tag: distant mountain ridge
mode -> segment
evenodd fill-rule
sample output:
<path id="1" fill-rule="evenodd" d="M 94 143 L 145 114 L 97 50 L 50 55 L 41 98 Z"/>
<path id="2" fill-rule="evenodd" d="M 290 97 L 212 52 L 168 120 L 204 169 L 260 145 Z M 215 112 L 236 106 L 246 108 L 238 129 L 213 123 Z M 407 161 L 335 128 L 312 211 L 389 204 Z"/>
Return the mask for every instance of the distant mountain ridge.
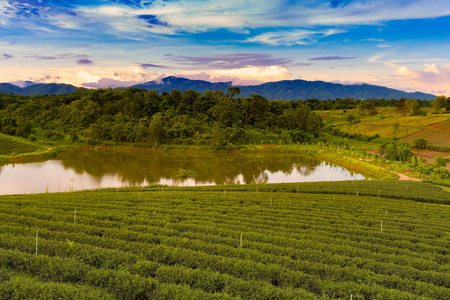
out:
<path id="1" fill-rule="evenodd" d="M 307 81 L 298 79 L 264 83 L 259 85 L 243 86 L 238 86 L 241 91 L 240 97 L 247 97 L 253 94 L 259 94 L 267 99 L 276 100 L 303 100 L 317 98 L 315 99 L 324 100 L 340 98 L 367 99 L 372 98 L 376 99 L 380 98 L 389 99 L 411 98 L 425 100 L 433 100 L 437 96 L 430 94 L 418 92 L 410 93 L 385 87 L 366 84 L 356 85 L 348 85 L 338 84 L 320 81 Z M 183 91 L 191 89 L 202 93 L 208 90 L 226 90 L 232 86 L 232 82 L 221 82 L 213 83 L 201 80 L 193 80 L 171 76 L 164 78 L 161 82 L 153 81 L 132 86 L 149 90 L 155 90 L 160 93 L 164 91 L 169 92 L 174 89 Z"/>
<path id="2" fill-rule="evenodd" d="M 56 95 L 65 94 L 69 94 L 75 92 L 77 87 L 68 84 L 48 83 L 50 84 L 40 83 L 34 84 L 30 84 L 22 88 L 18 86 L 8 83 L 0 83 L 0 93 L 14 94 L 19 95 L 33 95 L 58 94 Z"/>
<path id="3" fill-rule="evenodd" d="M 241 91 L 240 97 L 247 97 L 253 94 L 258 94 L 270 100 L 303 100 L 317 98 L 315 99 L 324 100 L 340 98 L 367 99 L 372 98 L 377 99 L 381 98 L 388 99 L 392 99 L 408 98 L 426 100 L 433 100 L 437 96 L 430 94 L 418 92 L 410 93 L 385 87 L 367 84 L 355 85 L 346 85 L 320 81 L 309 81 L 297 79 L 298 80 L 288 80 L 264 83 L 259 85 L 243 86 L 238 86 Z M 194 80 L 178 77 L 170 76 L 158 81 L 152 81 L 131 86 L 135 88 L 142 88 L 148 90 L 155 90 L 159 93 L 175 90 L 185 91 L 192 90 L 203 93 L 208 90 L 223 90 L 225 93 L 228 88 L 233 86 L 231 82 L 220 82 L 214 83 L 202 80 Z M 0 93 L 16 94 L 20 95 L 53 94 L 68 94 L 75 91 L 77 87 L 67 84 L 58 84 L 54 83 L 46 84 L 41 83 L 28 85 L 22 88 L 18 86 L 8 83 L 0 83 Z"/>

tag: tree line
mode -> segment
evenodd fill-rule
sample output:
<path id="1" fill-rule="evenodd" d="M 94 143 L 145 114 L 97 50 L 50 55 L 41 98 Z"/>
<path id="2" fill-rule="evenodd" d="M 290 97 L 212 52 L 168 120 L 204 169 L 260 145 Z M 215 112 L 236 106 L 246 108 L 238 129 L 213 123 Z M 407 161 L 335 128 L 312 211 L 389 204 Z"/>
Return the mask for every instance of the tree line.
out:
<path id="1" fill-rule="evenodd" d="M 112 142 L 149 143 L 155 146 L 162 143 L 185 144 L 206 144 L 222 147 L 232 144 L 267 143 L 299 143 L 310 142 L 319 137 L 323 124 L 321 117 L 312 111 L 310 107 L 300 101 L 290 101 L 268 100 L 258 94 L 247 97 L 238 97 L 240 90 L 234 87 L 228 89 L 226 94 L 222 91 L 207 91 L 202 94 L 193 90 L 164 92 L 160 94 L 153 90 L 148 90 L 131 88 L 113 88 L 91 90 L 79 89 L 73 93 L 64 95 L 50 95 L 20 96 L 0 93 L 0 131 L 6 134 L 36 139 L 43 139 L 67 142 L 82 142 L 97 143 Z"/>

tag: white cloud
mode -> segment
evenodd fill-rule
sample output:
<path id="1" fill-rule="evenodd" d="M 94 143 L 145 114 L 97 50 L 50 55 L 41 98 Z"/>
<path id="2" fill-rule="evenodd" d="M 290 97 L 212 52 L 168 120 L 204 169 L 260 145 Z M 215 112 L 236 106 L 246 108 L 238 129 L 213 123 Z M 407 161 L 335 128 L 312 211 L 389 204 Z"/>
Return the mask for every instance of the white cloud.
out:
<path id="1" fill-rule="evenodd" d="M 258 42 L 273 45 L 285 45 L 289 46 L 296 45 L 306 45 L 315 43 L 318 38 L 345 32 L 346 31 L 336 29 L 318 30 L 313 30 L 295 29 L 297 30 L 284 31 L 268 32 L 248 39 L 247 41 L 252 42 Z"/>
<path id="2" fill-rule="evenodd" d="M 157 1 L 148 11 L 169 24 L 187 31 L 196 31 L 214 28 L 231 28 L 235 27 L 252 28 L 283 27 L 303 27 L 313 25 L 323 25 L 330 26 L 356 24 L 377 24 L 384 21 L 395 20 L 427 18 L 433 18 L 450 15 L 450 7 L 447 0 L 438 0 L 432 1 L 426 0 L 404 1 L 379 0 L 365 1 L 353 1 L 344 6 L 331 7 L 328 1 L 324 2 L 310 1 L 290 1 L 286 5 L 284 1 L 262 0 L 231 0 L 227 1 L 217 0 L 181 0 L 172 2 Z"/>
<path id="3" fill-rule="evenodd" d="M 410 91 L 416 91 L 418 90 L 436 94 L 436 91 L 447 91 L 448 83 L 450 80 L 450 64 L 445 64 L 441 66 L 437 64 L 439 62 L 448 63 L 449 59 L 437 58 L 403 59 L 383 59 L 389 54 L 385 53 L 369 58 L 367 62 L 383 64 L 392 69 L 395 73 L 395 84 L 398 85 L 397 88 Z"/>

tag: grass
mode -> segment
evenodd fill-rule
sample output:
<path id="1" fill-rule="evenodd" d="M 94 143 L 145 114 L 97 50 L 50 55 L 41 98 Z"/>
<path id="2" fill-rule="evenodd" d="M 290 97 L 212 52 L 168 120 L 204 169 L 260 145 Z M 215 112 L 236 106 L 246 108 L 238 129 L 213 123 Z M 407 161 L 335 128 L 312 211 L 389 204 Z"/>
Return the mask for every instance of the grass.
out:
<path id="1" fill-rule="evenodd" d="M 28 140 L 21 138 L 10 136 L 4 134 L 0 134 L 0 155 L 14 155 L 35 152 L 43 149 L 43 146 L 30 142 Z"/>
<path id="2" fill-rule="evenodd" d="M 0 163 L 11 163 L 27 161 L 40 160 L 55 156 L 59 153 L 59 147 L 55 147 L 49 148 L 45 145 L 35 142 L 31 142 L 28 140 L 23 138 L 0 134 Z"/>
<path id="3" fill-rule="evenodd" d="M 353 299 L 450 299 L 449 213 L 450 194 L 431 184 L 412 182 L 378 181 L 347 181 L 330 183 L 234 185 L 187 188 L 151 186 L 146 188 L 113 189 L 67 193 L 4 196 L 0 198 L 0 294 L 22 299 L 43 297 L 58 299 L 57 295 L 67 295 L 68 299 L 76 298 L 75 287 L 91 298 L 112 299 L 349 299 L 351 293 Z M 36 229 L 39 233 L 38 255 L 35 255 Z"/>

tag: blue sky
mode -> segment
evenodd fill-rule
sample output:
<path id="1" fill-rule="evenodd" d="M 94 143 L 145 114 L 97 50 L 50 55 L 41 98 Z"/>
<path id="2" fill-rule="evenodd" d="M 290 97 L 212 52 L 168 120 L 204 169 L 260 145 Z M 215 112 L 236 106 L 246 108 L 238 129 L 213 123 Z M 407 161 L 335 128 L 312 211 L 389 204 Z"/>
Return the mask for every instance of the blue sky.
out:
<path id="1" fill-rule="evenodd" d="M 309 0 L 183 0 L 69 1 L 63 0 L 41 1 L 12 1 L 0 0 L 0 81 L 20 84 L 24 81 L 69 83 L 90 88 L 125 86 L 161 78 L 172 75 L 212 81 L 232 81 L 239 85 L 291 79 L 320 80 L 348 84 L 368 83 L 410 91 L 421 91 L 450 96 L 450 1 L 446 0 L 401 0 L 397 1 L 379 0 L 354 1 L 350 0 L 313 1 Z"/>

